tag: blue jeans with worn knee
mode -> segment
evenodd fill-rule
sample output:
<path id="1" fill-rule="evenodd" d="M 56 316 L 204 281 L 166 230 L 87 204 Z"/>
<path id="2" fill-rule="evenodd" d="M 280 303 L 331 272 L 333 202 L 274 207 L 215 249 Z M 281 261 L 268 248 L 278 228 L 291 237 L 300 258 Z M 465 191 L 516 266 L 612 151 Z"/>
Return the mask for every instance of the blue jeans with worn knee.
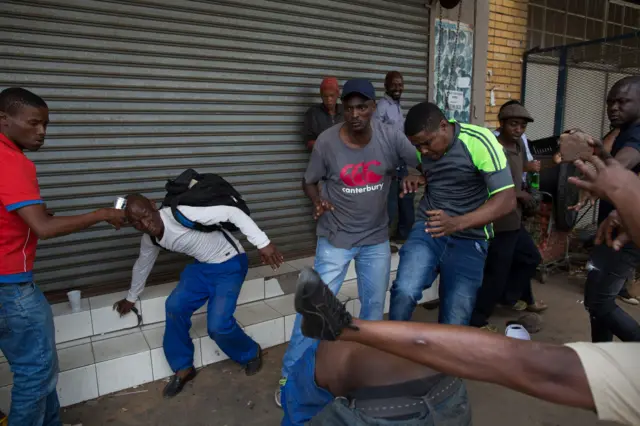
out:
<path id="1" fill-rule="evenodd" d="M 350 262 L 354 259 L 357 277 L 358 295 L 361 303 L 360 318 L 368 320 L 382 320 L 384 313 L 384 304 L 390 278 L 390 264 L 391 256 L 389 242 L 345 249 L 335 247 L 324 237 L 318 238 L 314 268 L 334 294 L 338 293 L 346 275 Z M 282 377 L 286 378 L 292 366 L 312 344 L 313 340 L 303 336 L 300 327 L 301 316 L 298 314 L 295 321 L 290 342 L 283 359 Z"/>
<path id="2" fill-rule="evenodd" d="M 244 365 L 258 356 L 258 344 L 249 337 L 239 326 L 234 317 L 238 297 L 248 269 L 248 259 L 244 252 L 220 264 L 212 264 L 196 262 L 186 267 L 182 273 L 178 284 L 166 301 L 166 328 L 163 341 L 163 347 L 167 361 L 174 372 L 186 369 L 193 366 L 194 346 L 189 334 L 192 314 L 208 300 L 207 321 L 208 334 L 215 341 L 222 351 L 239 364 Z"/>
<path id="3" fill-rule="evenodd" d="M 474 308 L 477 293 L 482 284 L 484 266 L 489 242 L 484 240 L 460 238 L 450 236 L 435 238 L 425 231 L 424 221 L 415 224 L 408 239 L 400 251 L 400 261 L 396 279 L 392 285 L 389 318 L 391 320 L 409 321 L 417 303 L 421 298 L 424 290 L 430 288 L 439 273 L 440 275 L 440 286 L 439 291 L 440 299 L 439 322 L 445 324 L 468 325 Z"/>
<path id="4" fill-rule="evenodd" d="M 0 283 L 0 347 L 10 366 L 13 373 L 13 382 L 9 426 L 61 426 L 59 414 L 60 407 L 56 389 L 58 374 L 58 365 L 53 318 L 51 307 L 42 293 L 33 282 L 27 283 Z"/>

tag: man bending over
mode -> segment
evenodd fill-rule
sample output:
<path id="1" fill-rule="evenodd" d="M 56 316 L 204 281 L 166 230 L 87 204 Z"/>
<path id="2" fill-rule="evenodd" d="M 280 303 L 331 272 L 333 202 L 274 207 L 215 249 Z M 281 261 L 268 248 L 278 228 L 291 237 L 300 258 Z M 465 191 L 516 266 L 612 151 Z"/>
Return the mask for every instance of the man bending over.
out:
<path id="1" fill-rule="evenodd" d="M 238 325 L 234 317 L 238 297 L 248 269 L 248 258 L 238 240 L 225 230 L 208 233 L 186 228 L 175 219 L 169 206 L 158 210 L 152 201 L 139 194 L 127 196 L 126 217 L 136 230 L 146 233 L 141 239 L 140 254 L 133 268 L 131 288 L 127 297 L 116 304 L 117 311 L 122 315 L 129 312 L 144 289 L 146 281 L 158 256 L 161 247 L 169 251 L 183 253 L 196 259 L 182 271 L 178 284 L 166 301 L 166 326 L 163 343 L 166 358 L 171 368 L 175 373 L 162 392 L 165 397 L 173 397 L 181 391 L 186 383 L 195 377 L 196 371 L 193 366 L 194 347 L 189 333 L 193 313 L 208 301 L 207 326 L 209 335 L 231 359 L 244 366 L 246 375 L 256 374 L 262 367 L 261 348 Z M 263 262 L 278 268 L 283 261 L 283 257 L 250 217 L 238 208 L 220 205 L 208 207 L 180 206 L 180 212 L 190 220 L 207 226 L 229 221 L 237 226 L 253 245 L 257 247 Z"/>

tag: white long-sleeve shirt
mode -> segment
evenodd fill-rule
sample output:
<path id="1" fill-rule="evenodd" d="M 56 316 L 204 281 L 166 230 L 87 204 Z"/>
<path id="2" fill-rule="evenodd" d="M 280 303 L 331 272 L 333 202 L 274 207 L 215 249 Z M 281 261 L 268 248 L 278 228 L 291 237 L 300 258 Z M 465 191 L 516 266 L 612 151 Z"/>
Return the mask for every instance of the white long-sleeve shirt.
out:
<path id="1" fill-rule="evenodd" d="M 170 251 L 186 254 L 203 263 L 222 263 L 239 254 L 220 231 L 208 233 L 192 230 L 181 225 L 173 216 L 170 207 L 160 209 L 160 216 L 164 225 L 164 233 L 161 239 L 157 241 L 160 246 Z M 198 207 L 180 206 L 179 210 L 189 220 L 206 225 L 211 225 L 223 222 L 232 222 L 245 235 L 250 243 L 260 249 L 270 244 L 270 240 L 248 215 L 236 207 L 224 206 Z M 146 282 L 160 251 L 159 247 L 153 244 L 149 235 L 145 234 L 141 240 L 139 257 L 133 266 L 131 286 L 127 298 L 129 302 L 135 302 L 144 289 Z M 236 245 L 241 254 L 244 250 L 239 242 L 231 233 L 224 231 L 227 235 Z"/>

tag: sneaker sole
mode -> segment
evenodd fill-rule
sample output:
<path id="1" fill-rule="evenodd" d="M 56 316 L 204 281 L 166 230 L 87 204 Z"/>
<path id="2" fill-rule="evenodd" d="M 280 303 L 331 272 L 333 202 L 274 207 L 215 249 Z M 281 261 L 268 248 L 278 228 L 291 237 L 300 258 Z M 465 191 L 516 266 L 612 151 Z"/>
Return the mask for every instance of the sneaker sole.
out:
<path id="1" fill-rule="evenodd" d="M 640 302 L 636 299 L 631 299 L 620 297 L 618 298 L 627 304 L 635 306 L 640 305 Z"/>
<path id="2" fill-rule="evenodd" d="M 278 389 L 274 395 L 274 401 L 277 407 L 282 408 L 281 399 L 281 391 Z"/>

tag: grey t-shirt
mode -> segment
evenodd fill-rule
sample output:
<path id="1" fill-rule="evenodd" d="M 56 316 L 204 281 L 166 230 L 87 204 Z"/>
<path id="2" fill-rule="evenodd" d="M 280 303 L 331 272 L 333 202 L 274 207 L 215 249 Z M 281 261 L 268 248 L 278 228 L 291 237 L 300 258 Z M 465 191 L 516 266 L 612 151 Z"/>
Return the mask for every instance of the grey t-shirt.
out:
<path id="1" fill-rule="evenodd" d="M 426 157 L 422 157 L 422 166 L 427 182 L 424 196 L 420 203 L 416 216 L 417 220 L 427 221 L 426 210 L 443 210 L 450 216 L 460 216 L 475 211 L 485 203 L 494 194 L 515 186 L 503 148 L 489 129 L 473 125 L 458 123 L 452 120 L 455 125 L 455 133 L 453 142 L 444 156 L 435 161 Z M 463 230 L 452 235 L 456 237 L 478 239 L 489 239 L 493 237 L 492 223 L 483 227 Z"/>
<path id="2" fill-rule="evenodd" d="M 340 138 L 342 123 L 329 128 L 318 137 L 304 177 L 307 183 L 316 183 L 323 179 L 322 197 L 334 205 L 335 211 L 326 212 L 319 218 L 317 226 L 317 235 L 328 239 L 332 245 L 340 248 L 349 249 L 355 246 L 378 244 L 388 240 L 388 225 L 387 200 L 392 171 L 403 162 L 415 168 L 418 164 L 417 151 L 402 132 L 373 119 L 371 123 L 372 127 L 372 139 L 364 148 L 349 148 Z"/>

